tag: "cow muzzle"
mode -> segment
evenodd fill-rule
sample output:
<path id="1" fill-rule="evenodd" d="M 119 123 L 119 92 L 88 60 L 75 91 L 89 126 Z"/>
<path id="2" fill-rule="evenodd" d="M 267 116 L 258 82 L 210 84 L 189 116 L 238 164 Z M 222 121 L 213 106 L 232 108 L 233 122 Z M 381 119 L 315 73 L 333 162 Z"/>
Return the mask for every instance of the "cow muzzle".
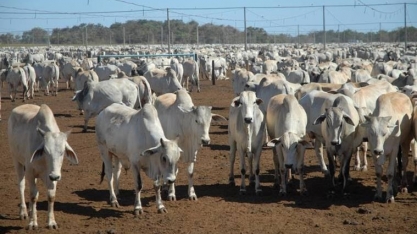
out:
<path id="1" fill-rule="evenodd" d="M 54 174 L 50 174 L 49 177 L 50 180 L 53 181 L 59 181 L 61 178 L 61 176 Z"/>
<path id="2" fill-rule="evenodd" d="M 378 156 L 383 155 L 384 151 L 382 150 L 375 149 L 373 152 L 374 154 Z"/>
<path id="3" fill-rule="evenodd" d="M 292 169 L 293 165 L 294 164 L 285 164 L 285 168 L 288 169 Z"/>
<path id="4" fill-rule="evenodd" d="M 206 145 L 210 144 L 210 139 L 201 139 L 201 144 Z"/>
<path id="5" fill-rule="evenodd" d="M 249 124 L 252 123 L 253 119 L 254 118 L 249 117 L 245 117 L 244 119 L 245 123 Z"/>
<path id="6" fill-rule="evenodd" d="M 339 141 L 331 141 L 331 145 L 334 146 L 340 145 Z"/>

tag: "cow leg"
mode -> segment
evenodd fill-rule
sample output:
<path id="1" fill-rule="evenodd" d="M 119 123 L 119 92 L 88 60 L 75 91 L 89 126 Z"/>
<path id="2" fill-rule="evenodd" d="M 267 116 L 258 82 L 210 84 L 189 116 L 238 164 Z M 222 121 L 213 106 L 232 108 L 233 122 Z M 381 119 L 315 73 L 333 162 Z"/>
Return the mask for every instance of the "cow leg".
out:
<path id="1" fill-rule="evenodd" d="M 373 159 L 374 163 L 375 171 L 377 179 L 376 186 L 376 193 L 374 197 L 375 200 L 382 200 L 382 184 L 381 179 L 383 172 L 383 161 L 380 165 L 378 162 L 378 160 L 376 156 L 377 155 L 373 155 Z M 383 155 L 379 157 L 385 157 Z"/>
<path id="2" fill-rule="evenodd" d="M 81 132 L 85 133 L 87 132 L 89 117 L 90 119 L 90 114 L 88 113 L 84 113 L 84 122 L 83 131 Z"/>
<path id="3" fill-rule="evenodd" d="M 113 171 L 112 158 L 112 154 L 108 152 L 107 148 L 100 145 L 99 146 L 100 153 L 104 164 L 105 173 L 107 180 L 110 194 L 110 198 L 109 201 L 112 207 L 119 207 L 119 204 L 117 200 L 117 197 L 114 190 L 114 184 L 113 180 L 114 178 Z"/>
<path id="4" fill-rule="evenodd" d="M 279 163 L 277 149 L 278 146 L 275 146 L 273 149 L 273 160 L 275 172 L 274 173 L 274 188 L 279 188 L 280 186 L 280 176 Z"/>
<path id="5" fill-rule="evenodd" d="M 410 144 L 407 140 L 401 144 L 401 150 L 399 150 L 398 154 L 400 154 L 402 162 L 402 168 L 400 168 L 401 184 L 401 192 L 406 193 L 408 192 L 408 182 L 406 174 L 407 170 L 408 162 L 408 153 L 410 148 Z"/>
<path id="6" fill-rule="evenodd" d="M 255 164 L 253 170 L 254 168 L 255 180 L 255 191 L 256 195 L 262 195 L 262 190 L 261 188 L 259 175 L 260 173 L 260 159 L 262 148 L 260 147 L 258 147 L 254 155 L 254 162 Z"/>
<path id="7" fill-rule="evenodd" d="M 297 171 L 299 174 L 299 178 L 300 184 L 299 182 L 300 190 L 300 194 L 303 195 L 307 195 L 307 191 L 304 180 L 304 163 L 305 147 L 298 147 L 297 150 L 297 166 L 296 164 Z"/>
<path id="8" fill-rule="evenodd" d="M 114 159 L 113 166 L 114 184 L 114 189 L 116 196 L 119 196 L 120 193 L 119 188 L 119 184 L 121 171 L 122 165 L 119 159 L 113 154 L 109 152 L 109 155 L 111 155 L 111 158 Z"/>
<path id="9" fill-rule="evenodd" d="M 20 208 L 19 215 L 20 219 L 27 219 L 28 217 L 27 209 L 25 201 L 25 170 L 23 165 L 15 161 L 14 160 L 15 171 L 16 169 L 18 182 L 20 197 L 20 202 L 19 206 Z"/>
<path id="10" fill-rule="evenodd" d="M 135 196 L 134 211 L 134 215 L 137 216 L 143 213 L 140 196 L 141 196 L 141 191 L 143 187 L 140 173 L 140 169 L 137 164 L 132 163 L 132 171 L 134 179 L 135 189 Z M 156 194 L 157 205 L 159 205 L 158 202 L 158 198 L 159 198 L 161 203 L 162 203 L 161 199 L 160 190 L 160 185 L 159 188 Z"/>
<path id="11" fill-rule="evenodd" d="M 414 164 L 414 170 L 413 181 L 412 179 L 413 184 L 416 184 L 417 182 L 417 152 L 417 144 L 415 140 L 413 139 L 411 143 L 411 147 L 412 153 Z"/>
<path id="12" fill-rule="evenodd" d="M 253 164 L 254 156 L 253 152 L 248 152 L 247 155 L 248 155 L 249 175 L 249 186 L 254 186 L 255 184 L 255 177 L 253 168 Z"/>
<path id="13" fill-rule="evenodd" d="M 240 194 L 242 195 L 246 193 L 246 186 L 245 182 L 246 172 L 246 161 L 245 157 L 246 153 L 245 150 L 241 149 L 239 149 L 240 161 L 241 177 Z"/>
<path id="14" fill-rule="evenodd" d="M 30 188 L 30 194 L 29 213 L 29 224 L 27 228 L 30 230 L 33 230 L 38 229 L 37 214 L 36 204 L 38 199 L 39 194 L 36 185 L 36 178 L 32 177 L 34 176 L 29 174 L 31 173 L 27 173 L 26 176 L 28 180 Z"/>
<path id="15" fill-rule="evenodd" d="M 342 194 L 344 195 L 348 195 L 349 193 L 347 190 L 347 184 L 349 180 L 350 176 L 349 174 L 350 162 L 353 151 L 349 150 L 342 156 L 341 168 L 340 168 L 343 179 Z"/>
<path id="16" fill-rule="evenodd" d="M 327 168 L 325 161 L 324 163 L 323 152 L 323 144 L 321 140 L 316 139 L 314 144 L 315 150 L 316 155 L 322 172 L 323 174 L 328 175 L 329 173 L 328 169 Z M 330 165 L 330 162 L 329 163 Z"/>
<path id="17" fill-rule="evenodd" d="M 277 153 L 278 159 L 279 169 L 281 180 L 281 184 L 279 194 L 281 196 L 285 196 L 287 193 L 287 189 L 286 191 L 288 176 L 288 172 L 284 164 L 284 155 L 282 154 L 282 150 L 278 150 Z"/>
<path id="18" fill-rule="evenodd" d="M 168 186 L 168 200 L 171 201 L 176 201 L 176 196 L 175 183 L 170 183 Z M 177 176 L 178 170 L 178 169 L 177 167 L 176 174 Z M 164 190 L 166 190 L 166 188 L 161 188 Z M 164 187 L 166 187 L 165 185 Z"/>
<path id="19" fill-rule="evenodd" d="M 9 95 L 12 102 L 16 101 L 15 100 L 13 94 L 13 85 L 11 84 L 9 84 Z"/>
<path id="20" fill-rule="evenodd" d="M 56 189 L 57 181 L 52 181 L 54 182 L 48 182 L 48 195 L 47 193 L 48 199 L 48 225 L 49 229 L 57 229 L 58 227 L 58 226 L 55 220 L 54 211 L 54 205 L 56 193 Z"/>
<path id="21" fill-rule="evenodd" d="M 367 158 L 368 144 L 367 142 L 363 142 L 362 144 L 363 154 L 363 163 L 361 165 L 360 170 L 366 172 L 368 170 L 367 165 L 368 167 Z"/>
<path id="22" fill-rule="evenodd" d="M 388 181 L 386 197 L 386 202 L 393 203 L 395 202 L 394 195 L 394 182 L 396 167 L 396 159 L 398 151 L 398 147 L 394 147 L 394 148 L 390 154 L 388 155 L 387 155 L 389 159 L 389 162 L 387 170 L 387 175 Z"/>
<path id="23" fill-rule="evenodd" d="M 167 211 L 165 207 L 162 202 L 161 193 L 161 184 L 159 180 L 163 180 L 161 179 L 163 178 L 159 178 L 158 180 L 154 181 L 154 188 L 156 196 L 156 201 L 158 213 L 167 213 Z M 140 200 L 140 197 L 139 198 Z"/>
<path id="24" fill-rule="evenodd" d="M 353 170 L 358 171 L 360 170 L 361 166 L 360 154 L 361 148 L 359 145 L 357 148 L 357 152 L 355 154 L 355 163 L 353 169 Z"/>
<path id="25" fill-rule="evenodd" d="M 330 146 L 326 148 L 329 165 L 329 170 L 328 174 L 330 178 L 330 186 L 331 186 L 329 190 L 329 196 L 333 196 L 335 192 L 335 185 L 336 187 L 334 176 L 335 176 L 336 160 L 332 151 L 328 150 L 329 147 L 332 147 Z"/>
<path id="26" fill-rule="evenodd" d="M 197 200 L 197 198 L 193 185 L 193 178 L 194 166 L 194 162 L 191 162 L 188 167 L 188 180 L 189 184 L 188 189 L 188 195 L 190 200 Z"/>
<path id="27" fill-rule="evenodd" d="M 235 186 L 234 171 L 234 165 L 236 153 L 236 142 L 234 141 L 229 144 L 230 146 L 229 164 L 230 168 L 229 179 L 229 185 Z"/>

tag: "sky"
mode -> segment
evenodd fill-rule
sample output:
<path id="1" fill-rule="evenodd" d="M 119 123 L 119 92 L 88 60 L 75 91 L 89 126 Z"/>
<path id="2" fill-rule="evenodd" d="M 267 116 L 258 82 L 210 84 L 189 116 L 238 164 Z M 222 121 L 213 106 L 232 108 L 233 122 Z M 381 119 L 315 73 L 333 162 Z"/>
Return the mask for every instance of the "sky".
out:
<path id="1" fill-rule="evenodd" d="M 342 31 L 348 29 L 364 32 L 372 31 L 377 32 L 380 28 L 388 31 L 404 26 L 404 2 L 407 2 L 407 26 L 417 27 L 417 1 L 403 0 L 322 0 L 318 1 L 306 0 L 283 1 L 277 0 L 241 0 L 237 1 L 225 0 L 196 1 L 184 0 L 167 1 L 163 0 L 156 1 L 142 0 L 53 0 L 1 0 L 0 5 L 0 34 L 7 33 L 20 34 L 35 27 L 40 27 L 50 32 L 55 28 L 63 28 L 86 23 L 101 24 L 107 27 L 116 22 L 122 23 L 131 20 L 143 19 L 161 21 L 167 20 L 167 9 L 169 9 L 169 18 L 182 20 L 186 22 L 193 20 L 197 21 L 200 25 L 211 23 L 219 25 L 229 25 L 244 31 L 244 7 L 246 7 L 246 26 L 264 28 L 268 33 L 275 34 L 283 33 L 293 35 L 302 34 L 314 31 L 323 30 L 323 4 L 324 8 L 326 30 Z M 377 6 L 371 4 L 387 4 Z"/>

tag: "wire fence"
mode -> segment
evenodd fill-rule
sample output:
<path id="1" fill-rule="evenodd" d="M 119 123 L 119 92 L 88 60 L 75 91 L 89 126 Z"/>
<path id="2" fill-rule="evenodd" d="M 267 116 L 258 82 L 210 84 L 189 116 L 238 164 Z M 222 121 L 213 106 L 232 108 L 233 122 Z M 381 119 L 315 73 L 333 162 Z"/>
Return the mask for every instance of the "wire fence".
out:
<path id="1" fill-rule="evenodd" d="M 11 7 L 0 5 L 0 19 L 4 22 L 0 30 L 0 34 L 10 34 L 19 35 L 25 31 L 3 30 L 9 21 L 9 25 L 19 24 L 30 21 L 35 21 L 52 26 L 42 28 L 52 34 L 54 28 L 63 28 L 74 25 L 85 24 L 102 24 L 107 27 L 116 23 L 123 23 L 130 20 L 152 20 L 164 22 L 172 22 L 176 20 L 187 22 L 196 21 L 199 27 L 209 24 L 229 26 L 245 33 L 240 36 L 233 35 L 219 31 L 217 41 L 219 43 L 256 43 L 260 41 L 258 37 L 247 30 L 248 28 L 261 29 L 268 35 L 273 36 L 285 35 L 294 38 L 307 37 L 308 42 L 320 42 L 326 44 L 326 32 L 337 33 L 340 40 L 356 41 L 358 38 L 347 38 L 346 32 L 352 31 L 366 33 L 366 42 L 371 42 L 382 39 L 383 33 L 398 30 L 398 35 L 392 35 L 383 41 L 417 41 L 417 34 L 407 35 L 407 28 L 417 27 L 417 3 L 366 4 L 360 0 L 356 0 L 354 5 L 326 5 L 292 6 L 231 7 L 193 8 L 156 8 L 122 0 L 114 0 L 119 3 L 130 5 L 134 9 L 128 10 L 77 12 L 64 12 L 40 10 L 17 7 Z M 208 35 L 198 34 L 198 30 L 188 37 L 204 41 Z M 159 35 L 149 35 L 146 43 L 160 43 Z M 163 42 L 168 44 L 175 43 L 174 36 L 165 36 L 166 40 Z M 129 42 L 134 35 L 124 35 L 124 41 Z M 80 39 L 80 44 L 86 42 L 87 32 Z M 170 35 L 179 32 L 172 31 L 168 28 L 164 33 Z M 108 42 L 113 42 L 110 34 Z M 320 38 L 315 37 L 321 33 Z M 62 25 L 63 21 L 66 25 Z"/>

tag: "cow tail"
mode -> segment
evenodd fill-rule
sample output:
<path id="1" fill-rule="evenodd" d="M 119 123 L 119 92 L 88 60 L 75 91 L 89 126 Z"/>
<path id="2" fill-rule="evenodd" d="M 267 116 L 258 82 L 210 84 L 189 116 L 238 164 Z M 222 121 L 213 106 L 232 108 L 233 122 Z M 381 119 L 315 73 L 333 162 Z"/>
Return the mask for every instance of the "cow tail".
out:
<path id="1" fill-rule="evenodd" d="M 103 182 L 105 174 L 105 165 L 103 161 L 102 166 L 102 170 L 100 176 L 101 176 L 100 180 L 100 184 Z"/>

